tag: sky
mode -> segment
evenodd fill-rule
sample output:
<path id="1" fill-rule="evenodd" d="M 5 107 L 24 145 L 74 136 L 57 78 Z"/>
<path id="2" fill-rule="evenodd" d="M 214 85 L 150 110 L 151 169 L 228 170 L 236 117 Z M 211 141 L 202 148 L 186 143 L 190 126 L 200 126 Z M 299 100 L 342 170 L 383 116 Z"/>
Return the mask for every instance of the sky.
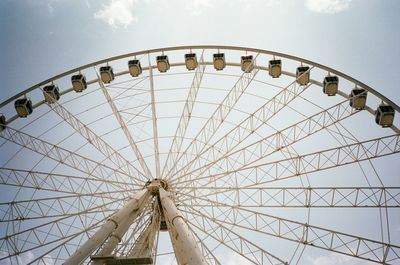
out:
<path id="1" fill-rule="evenodd" d="M 400 2 L 395 0 L 378 1 L 374 0 L 218 0 L 108 0 L 96 1 L 92 0 L 78 1 L 54 0 L 1 0 L 0 5 L 0 32 L 2 37 L 0 59 L 2 87 L 0 100 L 4 100 L 30 86 L 56 74 L 87 63 L 112 56 L 135 51 L 163 47 L 196 44 L 217 44 L 252 47 L 291 54 L 324 64 L 341 71 L 369 85 L 399 104 L 400 100 L 397 79 L 400 72 L 398 64 L 400 57 L 400 35 L 397 25 L 400 25 Z"/>
<path id="2" fill-rule="evenodd" d="M 136 51 L 172 46 L 208 44 L 243 46 L 275 51 L 293 55 L 317 62 L 338 70 L 367 84 L 399 105 L 400 97 L 398 78 L 400 74 L 400 32 L 398 28 L 400 24 L 400 1 L 393 0 L 216 0 L 70 0 L 0 0 L 0 33 L 2 37 L 0 44 L 0 76 L 2 83 L 0 90 L 0 102 L 45 79 L 78 66 L 109 57 Z M 349 264 L 348 258 L 334 254 L 320 256 L 306 257 L 310 264 Z M 238 258 L 232 257 L 228 264 L 247 264 Z"/>

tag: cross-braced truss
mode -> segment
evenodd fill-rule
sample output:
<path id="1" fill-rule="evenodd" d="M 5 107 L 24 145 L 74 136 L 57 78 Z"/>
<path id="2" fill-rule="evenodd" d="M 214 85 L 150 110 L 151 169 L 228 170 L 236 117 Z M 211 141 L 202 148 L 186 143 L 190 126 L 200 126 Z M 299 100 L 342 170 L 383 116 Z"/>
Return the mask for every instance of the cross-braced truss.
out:
<path id="1" fill-rule="evenodd" d="M 257 49 L 221 46 L 188 46 L 166 48 L 126 54 L 86 65 L 53 77 L 27 89 L 0 104 L 0 264 L 175 264 L 313 264 L 327 258 L 345 263 L 400 264 L 400 204 L 399 153 L 400 149 L 399 106 L 368 86 L 349 76 L 320 64 L 289 55 Z"/>

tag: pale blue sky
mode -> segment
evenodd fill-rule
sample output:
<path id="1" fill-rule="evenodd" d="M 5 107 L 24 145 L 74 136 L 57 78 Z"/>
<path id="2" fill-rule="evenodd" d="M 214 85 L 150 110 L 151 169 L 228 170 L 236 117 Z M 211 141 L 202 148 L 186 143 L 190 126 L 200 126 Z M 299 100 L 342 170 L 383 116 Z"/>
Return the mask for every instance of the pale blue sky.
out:
<path id="1" fill-rule="evenodd" d="M 276 51 L 290 54 L 324 64 L 343 72 L 369 85 L 399 105 L 400 97 L 398 78 L 400 74 L 399 62 L 400 58 L 400 1 L 396 0 L 247 0 L 84 0 L 0 0 L 0 33 L 2 37 L 0 44 L 0 77 L 2 81 L 0 98 L 0 102 L 29 87 L 54 75 L 85 64 L 112 56 L 130 52 L 155 48 L 195 44 L 210 44 L 244 46 Z M 318 256 L 311 249 L 302 262 L 313 264 L 348 264 L 348 258 L 327 253 L 323 256 Z M 232 257 L 232 262 L 243 262 Z"/>
<path id="2" fill-rule="evenodd" d="M 397 28 L 400 24 L 400 1 L 392 0 L 379 1 L 353 0 L 314 1 L 314 6 L 304 0 L 288 0 L 284 1 L 270 0 L 220 0 L 216 1 L 204 0 L 126 0 L 116 1 L 112 7 L 110 0 L 96 1 L 92 0 L 78 1 L 54 0 L 1 0 L 0 5 L 1 37 L 1 68 L 2 90 L 1 101 L 37 82 L 74 67 L 111 56 L 143 49 L 190 44 L 221 44 L 246 46 L 288 53 L 322 63 L 342 71 L 360 80 L 378 90 L 398 104 L 400 100 L 397 78 L 400 73 L 398 62 L 400 58 L 400 32 Z M 119 4 L 126 8 L 124 12 L 119 12 L 115 7 Z M 323 2 L 332 2 L 330 7 Z M 110 20 L 114 19 L 114 25 L 109 24 Z"/>

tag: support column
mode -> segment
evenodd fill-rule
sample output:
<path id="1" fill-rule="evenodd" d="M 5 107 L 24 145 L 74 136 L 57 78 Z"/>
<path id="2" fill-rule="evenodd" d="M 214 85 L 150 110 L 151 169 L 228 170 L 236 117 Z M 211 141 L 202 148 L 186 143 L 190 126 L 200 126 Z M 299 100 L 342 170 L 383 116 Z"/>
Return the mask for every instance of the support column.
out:
<path id="1" fill-rule="evenodd" d="M 153 252 L 155 245 L 155 239 L 160 227 L 160 211 L 157 200 L 154 204 L 154 209 L 151 223 L 146 229 L 139 237 L 135 243 L 134 247 L 130 252 L 128 256 L 131 257 L 141 258 L 146 257 L 153 257 Z"/>
<path id="2" fill-rule="evenodd" d="M 90 238 L 68 259 L 62 264 L 67 265 L 75 265 L 80 264 L 109 237 L 111 233 L 117 229 L 132 213 L 134 211 L 140 213 L 139 209 L 142 210 L 141 206 L 149 197 L 149 193 L 147 189 L 145 189 L 135 194 L 123 207 L 110 217 L 102 227 Z"/>
<path id="3" fill-rule="evenodd" d="M 137 217 L 140 215 L 144 208 L 146 204 L 147 199 L 149 198 L 150 194 L 148 191 L 138 203 L 138 209 L 137 209 L 130 213 L 130 214 L 126 219 L 122 220 L 121 224 L 118 226 L 116 230 L 112 233 L 96 256 L 106 256 L 111 255 L 113 251 L 116 247 Z M 103 262 L 99 260 L 95 260 L 91 263 L 94 265 L 99 265 L 103 264 Z"/>
<path id="4" fill-rule="evenodd" d="M 165 218 L 166 218 L 171 237 L 171 242 L 175 245 L 174 248 L 179 265 L 208 265 L 198 246 L 197 246 L 195 238 L 188 226 L 179 210 L 178 210 L 166 191 L 160 187 L 159 192 Z"/>

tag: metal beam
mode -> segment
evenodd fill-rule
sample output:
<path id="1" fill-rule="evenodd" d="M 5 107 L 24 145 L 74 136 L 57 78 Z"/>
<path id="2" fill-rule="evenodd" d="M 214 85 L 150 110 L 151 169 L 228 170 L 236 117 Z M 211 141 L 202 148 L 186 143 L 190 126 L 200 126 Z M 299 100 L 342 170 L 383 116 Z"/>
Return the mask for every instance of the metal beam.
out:
<path id="1" fill-rule="evenodd" d="M 126 173 L 131 179 L 134 183 L 141 185 L 146 181 L 136 178 L 140 175 L 144 179 L 148 178 L 145 176 L 126 159 L 117 151 L 102 138 L 92 131 L 87 125 L 82 122 L 74 115 L 59 103 L 55 100 L 52 104 L 48 104 L 51 109 L 68 123 L 75 130 L 92 145 L 108 159 L 120 169 Z"/>
<path id="2" fill-rule="evenodd" d="M 198 212 L 192 214 L 192 207 L 189 211 L 185 210 L 183 211 L 187 217 L 195 217 L 188 221 L 191 225 L 208 235 L 208 237 L 212 238 L 254 264 L 288 265 L 289 264 L 280 258 L 266 250 L 262 247 L 249 240 L 232 230 L 231 226 L 228 227 L 224 225 L 225 223 L 215 219 L 210 218 Z"/>
<path id="3" fill-rule="evenodd" d="M 77 176 L 39 171 L 31 170 L 25 170 L 13 168 L 0 168 L 0 184 L 2 185 L 13 186 L 23 188 L 39 190 L 43 190 L 60 193 L 73 194 L 81 194 L 98 192 L 99 193 L 104 193 L 110 191 L 109 185 L 130 185 L 130 190 L 135 188 L 134 184 L 124 182 L 108 180 L 102 180 L 89 176 Z M 88 187 L 96 187 L 95 189 L 91 189 Z M 122 191 L 124 189 L 117 189 Z"/>
<path id="4" fill-rule="evenodd" d="M 259 71 L 259 69 L 255 68 L 249 73 L 242 73 L 242 74 L 219 105 L 193 140 L 178 159 L 171 169 L 166 173 L 167 179 L 174 178 L 174 174 L 179 170 L 179 165 L 187 166 L 189 162 L 193 163 L 192 159 L 187 155 L 192 153 L 197 154 L 204 150 L 208 143 L 234 107 L 244 92 L 249 86 Z M 259 54 L 257 54 L 254 59 L 255 61 Z"/>
<path id="5" fill-rule="evenodd" d="M 122 183 L 130 181 L 130 179 L 124 172 L 117 170 L 79 154 L 73 152 L 59 146 L 55 145 L 31 135 L 15 129 L 8 127 L 0 133 L 0 137 L 6 140 L 14 143 L 51 159 L 58 162 L 69 166 L 88 175 L 104 181 L 110 180 Z M 108 183 L 118 189 L 124 189 L 126 185 L 122 184 Z"/>
<path id="6" fill-rule="evenodd" d="M 140 206 L 148 196 L 149 192 L 146 190 L 142 190 L 134 195 L 125 205 L 124 207 L 120 209 L 106 221 L 106 223 L 91 237 L 81 246 L 77 249 L 75 253 L 62 264 L 67 265 L 75 265 L 80 264 L 109 237 L 110 234 L 118 228 L 118 226 L 122 224 L 130 215 L 134 211 L 140 211 Z"/>
<path id="7" fill-rule="evenodd" d="M 247 184 L 241 187 L 253 187 L 264 184 L 319 171 L 363 161 L 385 156 L 395 154 L 400 152 L 400 134 L 386 136 L 346 145 L 311 153 L 301 155 L 286 159 L 249 166 L 244 165 L 239 168 L 229 170 L 225 172 L 213 175 L 206 175 L 193 180 L 174 183 L 176 185 L 181 185 L 188 182 L 193 182 L 194 185 L 208 185 L 204 183 L 204 179 L 212 179 L 209 183 L 214 182 L 219 179 L 223 182 L 223 178 L 234 179 L 240 184 L 245 176 L 241 173 L 247 173 L 253 177 L 246 177 Z"/>
<path id="8" fill-rule="evenodd" d="M 223 222 L 228 225 L 233 225 L 240 229 L 245 229 L 288 240 L 346 255 L 361 259 L 383 264 L 397 264 L 400 260 L 400 247 L 392 244 L 340 232 L 300 222 L 278 217 L 268 214 L 241 207 L 232 206 L 201 198 L 192 198 L 195 200 L 203 200 L 210 204 L 206 207 L 198 208 L 187 205 L 183 205 L 191 210 L 184 211 L 189 214 L 188 218 L 201 219 L 207 219 L 213 222 Z M 255 221 L 249 226 L 249 219 Z M 199 220 L 199 224 L 205 220 Z M 222 205 L 226 207 L 221 208 Z"/>
<path id="9" fill-rule="evenodd" d="M 190 170 L 195 161 L 202 157 L 212 157 L 212 160 L 218 162 L 221 155 L 224 156 L 234 149 L 234 148 L 245 140 L 266 123 L 274 116 L 287 106 L 291 102 L 307 89 L 312 84 L 310 83 L 306 86 L 300 86 L 296 81 L 303 75 L 310 72 L 312 68 L 309 69 L 309 70 L 298 77 L 263 105 L 238 124 L 226 134 L 207 148 L 203 147 L 193 160 L 187 162 L 185 166 L 177 172 L 173 179 L 176 179 L 184 175 Z M 198 165 L 195 166 L 204 170 L 199 173 L 200 175 L 213 164 L 206 166 L 200 160 Z M 188 175 L 193 175 L 189 173 Z"/>
<path id="10" fill-rule="evenodd" d="M 224 148 L 218 144 L 220 141 L 209 147 L 208 156 L 201 156 L 205 157 L 211 156 L 211 162 L 199 161 L 202 166 L 185 174 L 189 178 L 194 179 L 202 175 L 206 175 L 208 170 L 218 168 L 223 172 L 228 171 L 236 166 L 250 165 L 274 153 L 289 147 L 293 144 L 302 140 L 359 112 L 350 107 L 347 100 L 317 113 L 283 129 L 267 136 L 238 150 L 230 152 L 225 152 L 223 156 L 218 155 L 220 151 Z M 243 125 L 243 128 L 238 127 L 235 134 L 229 133 L 222 138 L 222 143 L 227 143 L 228 139 L 232 143 L 238 143 L 243 141 L 242 136 L 247 130 L 251 130 L 250 124 L 256 124 L 262 121 L 267 121 L 262 116 L 270 117 L 263 113 L 258 121 L 254 117 L 260 116 L 260 113 L 249 120 L 255 120 Z M 229 151 L 235 147 L 230 144 L 231 147 L 226 149 Z M 265 110 L 262 112 L 268 112 L 271 110 Z M 236 137 L 236 141 L 232 140 Z M 230 131 L 235 133 L 235 130 Z"/>
<path id="11" fill-rule="evenodd" d="M 94 66 L 126 58 L 138 56 L 151 53 L 156 53 L 181 50 L 200 49 L 223 50 L 233 50 L 238 51 L 253 52 L 288 59 L 316 67 L 324 70 L 334 75 L 338 75 L 338 76 L 348 80 L 357 86 L 365 89 L 383 101 L 394 107 L 397 112 L 400 112 L 400 107 L 396 104 L 372 88 L 358 80 L 355 79 L 342 72 L 336 70 L 318 63 L 305 59 L 287 54 L 266 50 L 244 47 L 221 45 L 193 45 L 189 46 L 177 46 L 160 48 L 140 51 L 125 54 L 107 58 L 84 65 L 54 76 L 30 87 L 6 100 L 0 104 L 0 108 L 1 108 L 15 100 L 44 85 L 50 83 L 54 80 L 59 79 L 77 72 L 83 69 L 89 68 Z"/>
<path id="12" fill-rule="evenodd" d="M 330 208 L 366 208 L 377 207 L 400 208 L 400 187 L 268 187 L 232 188 L 228 189 L 225 187 L 200 187 L 198 188 L 187 188 L 191 191 L 183 193 L 179 192 L 179 201 L 184 201 L 192 199 L 191 195 L 202 198 L 214 198 L 217 202 L 226 203 L 230 205 L 239 205 L 242 207 L 306 207 L 319 208 L 323 207 Z M 202 204 L 191 204 L 194 206 L 202 206 L 206 207 L 208 203 Z"/>
<path id="13" fill-rule="evenodd" d="M 133 223 L 142 212 L 151 193 L 147 192 L 140 200 L 138 204 L 138 208 L 130 213 L 127 217 L 122 220 L 115 231 L 111 234 L 107 240 L 102 246 L 100 251 L 95 256 L 107 256 L 111 255 L 114 250 L 117 246 L 119 242 L 121 242 L 122 238 L 128 230 Z M 98 260 L 93 261 L 93 265 L 99 265 L 103 263 Z"/>
<path id="14" fill-rule="evenodd" d="M 156 173 L 156 178 L 160 178 L 160 165 L 159 152 L 158 131 L 157 120 L 156 105 L 155 100 L 154 83 L 153 68 L 151 64 L 150 58 L 150 54 L 148 54 L 149 72 L 150 89 L 151 99 L 152 120 L 153 128 L 153 135 L 154 153 L 155 157 Z"/>
<path id="15" fill-rule="evenodd" d="M 159 230 L 160 226 L 160 211 L 158 201 L 157 199 L 154 203 L 153 215 L 151 223 L 146 229 L 139 237 L 136 241 L 133 247 L 128 256 L 138 258 L 143 258 L 152 257 L 155 253 L 154 249 L 155 247 L 156 236 Z"/>
<path id="16" fill-rule="evenodd" d="M 189 122 L 191 117 L 195 102 L 206 67 L 206 65 L 204 62 L 204 51 L 203 51 L 199 60 L 198 67 L 196 68 L 189 92 L 185 102 L 185 105 L 181 114 L 175 134 L 162 172 L 163 177 L 165 172 L 169 172 L 169 171 L 175 164 L 179 154 Z"/>
<path id="17" fill-rule="evenodd" d="M 133 151 L 136 156 L 139 163 L 144 172 L 145 176 L 149 179 L 153 179 L 151 172 L 146 163 L 139 149 L 128 128 L 119 111 L 114 102 L 112 98 L 108 92 L 97 71 L 95 71 L 98 78 L 98 82 L 101 89 L 111 109 L 112 109 L 113 113 L 125 135 Z"/>
<path id="18" fill-rule="evenodd" d="M 174 238 L 175 244 L 176 256 L 179 264 L 183 265 L 187 264 L 206 265 L 208 264 L 202 254 L 199 247 L 197 245 L 195 238 L 191 232 L 183 216 L 180 212 L 176 207 L 174 203 L 169 196 L 169 193 L 160 187 L 159 191 L 161 203 L 163 209 L 164 215 L 166 219 L 171 238 Z"/>

